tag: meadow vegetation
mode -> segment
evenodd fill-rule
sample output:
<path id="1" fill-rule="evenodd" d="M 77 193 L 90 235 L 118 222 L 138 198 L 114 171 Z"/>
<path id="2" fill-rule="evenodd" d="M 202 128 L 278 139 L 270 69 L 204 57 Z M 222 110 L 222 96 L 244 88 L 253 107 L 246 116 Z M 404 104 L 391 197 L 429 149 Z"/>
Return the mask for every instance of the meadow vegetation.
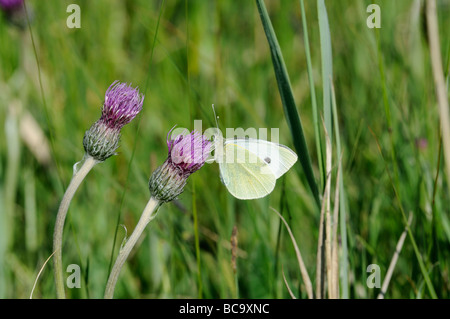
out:
<path id="1" fill-rule="evenodd" d="M 245 202 L 232 197 L 220 181 L 218 164 L 207 164 L 191 176 L 184 192 L 174 201 L 162 206 L 127 260 L 116 286 L 116 298 L 290 298 L 285 279 L 296 298 L 308 298 L 292 241 L 276 210 L 284 217 L 293 234 L 315 289 L 321 205 L 327 177 L 331 176 L 330 199 L 335 204 L 336 189 L 340 190 L 338 235 L 339 255 L 340 298 L 376 298 L 381 289 L 367 287 L 368 265 L 378 264 L 382 283 L 410 215 L 411 224 L 384 298 L 450 298 L 450 195 L 441 136 L 441 125 L 431 64 L 425 0 L 264 1 L 274 33 L 265 33 L 259 6 L 263 1 L 146 1 L 80 0 L 81 28 L 67 28 L 67 7 L 72 1 L 27 1 L 27 9 L 32 18 L 21 28 L 11 24 L 3 13 L 0 18 L 0 277 L 0 298 L 28 298 L 40 269 L 52 252 L 52 233 L 59 204 L 73 173 L 73 165 L 83 158 L 83 133 L 99 118 L 106 88 L 116 79 L 139 87 L 145 98 L 142 110 L 133 122 L 123 128 L 118 154 L 93 168 L 73 198 L 67 218 L 62 249 L 64 268 L 73 263 L 81 267 L 81 288 L 65 289 L 68 298 L 102 298 L 111 265 L 126 235 L 131 234 L 149 198 L 148 181 L 152 172 L 167 158 L 166 133 L 175 125 L 193 130 L 194 120 L 202 120 L 203 129 L 215 126 L 211 103 L 215 106 L 220 128 L 279 128 L 279 142 L 292 148 L 302 160 L 309 156 L 311 173 L 318 192 L 316 197 L 301 160 L 277 182 L 274 192 L 264 198 Z M 450 59 L 450 2 L 439 0 L 437 6 L 440 45 L 447 90 Z M 55 298 L 54 266 L 49 262 L 40 274 L 33 298 Z M 366 8 L 373 2 L 381 7 L 381 28 L 368 29 Z M 236 273 L 232 265 L 231 238 L 234 226 L 237 230 Z M 269 40 L 276 40 L 286 72 L 277 63 Z M 331 175 L 327 174 L 326 129 L 331 142 Z M 283 102 L 279 80 L 288 75 L 290 86 L 284 87 L 289 106 Z M 300 131 L 292 128 L 294 109 L 301 120 Z M 303 138 L 309 155 L 298 151 Z M 335 185 L 340 166 L 340 184 Z"/>

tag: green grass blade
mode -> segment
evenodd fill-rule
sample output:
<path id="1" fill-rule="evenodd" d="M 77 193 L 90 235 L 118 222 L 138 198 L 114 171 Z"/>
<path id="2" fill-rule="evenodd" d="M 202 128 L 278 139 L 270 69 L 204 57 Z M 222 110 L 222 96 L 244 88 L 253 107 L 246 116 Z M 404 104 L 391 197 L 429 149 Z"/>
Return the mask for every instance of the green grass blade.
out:
<path id="1" fill-rule="evenodd" d="M 387 83 L 384 69 L 383 54 L 381 47 L 380 31 L 376 28 L 377 53 L 379 70 L 380 74 L 380 79 L 382 87 L 383 97 L 383 104 L 384 104 L 386 120 L 387 124 L 391 147 L 391 152 L 392 162 L 394 170 L 394 175 L 397 188 L 398 188 L 400 183 L 399 179 L 399 175 L 397 161 L 397 157 L 396 153 L 395 148 L 394 134 L 396 130 L 393 126 L 391 109 L 388 92 L 388 87 Z"/>
<path id="2" fill-rule="evenodd" d="M 325 174 L 323 158 L 322 145 L 320 131 L 319 126 L 317 102 L 315 90 L 313 73 L 311 56 L 309 42 L 308 30 L 307 25 L 306 14 L 303 0 L 300 0 L 302 22 L 303 30 L 303 34 L 305 50 L 308 78 L 310 88 L 311 102 L 312 106 L 313 122 L 315 137 L 316 145 L 316 149 L 320 174 L 321 188 L 325 187 L 324 186 Z"/>
<path id="3" fill-rule="evenodd" d="M 279 90 L 286 118 L 288 124 L 293 138 L 294 145 L 296 149 L 310 188 L 318 206 L 320 207 L 319 193 L 314 175 L 308 150 L 300 118 L 296 106 L 288 74 L 277 39 L 264 3 L 262 0 L 257 0 L 257 5 L 259 13 L 264 29 L 270 48 L 272 60 Z"/>
<path id="4" fill-rule="evenodd" d="M 195 179 L 193 179 L 191 183 L 192 191 L 192 208 L 193 220 L 194 232 L 195 250 L 197 269 L 197 279 L 198 299 L 202 299 L 203 292 L 202 277 L 201 257 L 198 216 L 196 202 Z M 193 123 L 194 111 L 192 107 L 191 98 L 190 91 L 191 93 L 191 86 L 189 66 L 189 47 L 190 43 L 189 32 L 189 12 L 188 1 L 186 0 L 185 3 L 186 29 L 186 73 L 188 94 L 187 99 L 189 110 L 190 118 L 191 118 L 190 122 Z"/>
<path id="5" fill-rule="evenodd" d="M 42 104 L 47 124 L 49 131 L 49 135 L 51 151 L 52 156 L 56 167 L 56 171 L 58 179 L 59 185 L 58 183 L 59 190 L 62 195 L 64 187 L 62 187 L 63 183 L 60 172 L 59 162 L 58 162 L 55 150 L 54 133 L 53 124 L 51 120 L 46 100 L 42 81 L 41 66 L 38 56 L 37 49 L 32 30 L 30 22 L 29 14 L 25 2 L 24 3 L 24 7 L 26 14 L 27 25 L 30 36 L 31 41 L 36 62 L 37 71 L 39 86 L 42 102 Z"/>
<path id="6" fill-rule="evenodd" d="M 322 71 L 323 95 L 323 106 L 325 127 L 329 135 L 330 141 L 333 141 L 332 130 L 331 84 L 331 80 L 333 76 L 332 67 L 332 54 L 331 39 L 329 27 L 328 16 L 324 0 L 317 0 L 318 13 L 318 17 L 320 36 Z"/>

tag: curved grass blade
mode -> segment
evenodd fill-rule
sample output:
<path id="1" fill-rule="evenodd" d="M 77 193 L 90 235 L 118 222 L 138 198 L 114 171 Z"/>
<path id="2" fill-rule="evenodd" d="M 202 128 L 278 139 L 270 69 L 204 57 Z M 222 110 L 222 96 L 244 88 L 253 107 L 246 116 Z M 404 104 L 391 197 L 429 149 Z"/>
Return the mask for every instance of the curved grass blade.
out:
<path id="1" fill-rule="evenodd" d="M 305 286 L 306 291 L 309 299 L 313 299 L 314 297 L 313 289 L 312 287 L 312 283 L 309 276 L 305 265 L 299 248 L 297 244 L 294 236 L 289 226 L 289 225 L 282 215 L 276 210 L 272 207 L 270 207 L 271 210 L 275 212 L 282 221 L 284 224 L 287 230 L 295 250 L 296 255 L 300 270 Z M 284 277 L 284 273 L 283 271 L 283 275 Z"/>
<path id="2" fill-rule="evenodd" d="M 315 179 L 307 146 L 300 118 L 296 106 L 288 74 L 278 42 L 264 3 L 263 0 L 256 0 L 258 9 L 263 26 L 269 45 L 273 64 L 279 90 L 287 122 L 290 129 L 296 151 L 299 155 L 299 159 L 311 190 L 317 205 L 320 207 L 320 202 L 317 184 Z"/>
<path id="3" fill-rule="evenodd" d="M 282 269 L 282 274 L 284 282 L 289 294 L 290 295 L 292 299 L 297 299 L 296 296 L 295 296 L 290 288 L 286 278 L 285 275 L 283 268 Z"/>
<path id="4" fill-rule="evenodd" d="M 394 254 L 390 263 L 382 285 L 382 287 L 377 297 L 377 299 L 384 299 L 385 295 L 391 279 L 400 254 L 403 247 L 404 242 L 406 238 L 408 230 L 406 226 L 402 234 L 401 235 L 396 247 Z M 412 221 L 412 216 L 411 211 L 408 220 L 408 226 L 410 226 Z"/>

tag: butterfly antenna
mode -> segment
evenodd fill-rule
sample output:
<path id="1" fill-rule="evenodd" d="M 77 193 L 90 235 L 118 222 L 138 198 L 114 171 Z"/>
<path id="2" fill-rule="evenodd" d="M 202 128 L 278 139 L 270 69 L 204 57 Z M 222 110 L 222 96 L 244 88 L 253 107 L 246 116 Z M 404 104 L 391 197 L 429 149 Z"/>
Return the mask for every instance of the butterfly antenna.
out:
<path id="1" fill-rule="evenodd" d="M 217 129 L 219 130 L 218 121 L 217 122 L 218 116 L 216 116 L 215 107 L 214 109 L 214 104 L 212 104 L 212 107 L 215 119 Z"/>

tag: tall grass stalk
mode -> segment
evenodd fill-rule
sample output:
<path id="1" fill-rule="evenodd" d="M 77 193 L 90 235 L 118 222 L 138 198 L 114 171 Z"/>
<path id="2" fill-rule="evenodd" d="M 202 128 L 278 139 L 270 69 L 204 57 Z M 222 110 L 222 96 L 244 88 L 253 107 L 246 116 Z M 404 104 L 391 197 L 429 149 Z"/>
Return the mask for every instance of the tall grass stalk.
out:
<path id="1" fill-rule="evenodd" d="M 54 133 L 53 125 L 51 121 L 44 92 L 42 80 L 41 67 L 38 56 L 37 51 L 38 51 L 36 45 L 33 34 L 30 21 L 30 16 L 27 7 L 26 1 L 23 1 L 24 8 L 26 15 L 27 24 L 30 36 L 34 54 L 36 62 L 38 77 L 39 86 L 45 117 L 49 130 L 50 144 L 50 148 L 52 156 L 55 161 L 57 175 L 59 184 L 58 186 L 62 186 L 62 181 L 60 173 L 60 169 L 58 161 L 55 159 L 57 158 L 55 150 L 53 131 Z"/>
<path id="2" fill-rule="evenodd" d="M 339 299 L 340 295 L 339 290 L 339 255 L 338 232 L 339 211 L 340 207 L 340 180 L 341 176 L 340 163 L 340 159 L 339 162 L 336 179 L 335 194 L 333 215 L 332 226 L 332 240 L 331 247 L 332 251 L 331 262 L 331 290 L 332 294 L 329 298 Z"/>
<path id="3" fill-rule="evenodd" d="M 347 232 L 347 209 L 345 201 L 346 197 L 345 193 L 342 163 L 343 152 L 341 148 L 340 133 L 335 92 L 334 85 L 332 79 L 330 78 L 331 83 L 333 123 L 335 131 L 336 153 L 339 159 L 338 164 L 338 171 L 337 178 L 338 184 L 336 190 L 340 197 L 335 200 L 335 208 L 339 210 L 340 220 L 337 215 L 335 223 L 336 228 L 338 220 L 339 219 L 340 225 L 340 238 L 341 254 L 339 264 L 342 294 L 342 298 L 346 299 L 349 298 L 348 287 L 348 255 Z M 337 208 L 336 202 L 339 202 L 339 208 Z"/>
<path id="4" fill-rule="evenodd" d="M 325 287 L 326 265 L 325 260 L 326 256 L 325 254 L 326 250 L 325 246 L 326 236 L 325 220 L 326 200 L 328 196 L 328 189 L 327 185 L 329 185 L 328 180 L 331 176 L 328 176 L 326 181 L 325 186 L 320 214 L 319 225 L 318 240 L 316 262 L 316 298 L 321 299 L 325 297 Z"/>
<path id="5" fill-rule="evenodd" d="M 326 177 L 325 192 L 326 196 L 322 199 L 322 203 L 325 207 L 324 226 L 325 235 L 324 233 L 325 242 L 323 246 L 324 252 L 322 255 L 325 255 L 325 260 L 326 278 L 322 277 L 323 284 L 327 282 L 328 297 L 332 298 L 333 295 L 332 282 L 333 279 L 331 265 L 332 267 L 332 253 L 331 244 L 332 240 L 331 221 L 331 216 L 330 212 L 331 208 L 331 190 L 332 168 L 332 154 L 331 141 L 324 123 L 325 136 L 326 142 Z M 322 298 L 325 298 L 325 293 L 323 292 Z"/>
<path id="6" fill-rule="evenodd" d="M 331 190 L 332 168 L 332 156 L 331 141 L 323 121 L 326 141 L 326 168 L 327 176 L 322 203 L 319 225 L 319 234 L 317 251 L 316 272 L 316 296 L 319 300 L 327 296 L 331 299 L 339 299 L 339 274 L 338 251 L 338 243 L 337 238 L 339 206 L 339 185 L 340 175 L 339 164 L 336 179 L 335 196 L 333 214 L 331 214 Z"/>
<path id="7" fill-rule="evenodd" d="M 378 65 L 381 84 L 382 85 L 383 103 L 385 111 L 385 115 L 387 124 L 387 131 L 389 135 L 390 143 L 390 148 L 396 186 L 398 188 L 400 185 L 398 169 L 397 157 L 395 148 L 394 137 L 393 135 L 395 130 L 394 130 L 391 112 L 391 107 L 388 94 L 388 89 L 386 81 L 383 58 L 383 54 L 381 48 L 380 30 L 376 27 L 377 56 L 378 58 Z"/>
<path id="8" fill-rule="evenodd" d="M 427 0 L 426 5 L 427 29 L 429 41 L 429 46 L 431 63 L 436 92 L 437 101 L 440 118 L 440 125 L 442 132 L 443 146 L 446 169 L 447 177 L 447 183 L 450 184 L 450 115 L 448 98 L 447 87 L 445 82 L 442 61 L 439 36 L 439 32 L 437 20 L 436 4 L 436 0 Z"/>
<path id="9" fill-rule="evenodd" d="M 20 165 L 20 154 L 21 152 L 18 123 L 18 101 L 13 101 L 8 108 L 8 113 L 4 123 L 4 128 L 7 141 L 7 168 L 5 174 L 5 183 L 2 192 L 3 198 L 0 198 L 0 204 L 3 204 L 4 211 L 0 212 L 0 263 L 3 267 L 0 267 L 0 281 L 5 284 L 0 285 L 0 299 L 6 296 L 5 286 L 9 281 L 7 274 L 8 273 L 6 265 L 7 255 L 13 245 L 14 233 L 13 235 L 17 187 L 19 177 Z"/>
<path id="10" fill-rule="evenodd" d="M 325 127 L 331 141 L 333 140 L 332 119 L 331 84 L 331 80 L 333 76 L 332 51 L 330 29 L 329 27 L 328 16 L 324 0 L 317 0 L 318 19 L 320 36 L 320 43 L 322 67 L 322 77 L 323 99 L 323 107 Z"/>
<path id="11" fill-rule="evenodd" d="M 35 179 L 34 172 L 30 169 L 26 169 L 24 174 L 24 178 L 26 182 L 24 186 L 25 201 L 24 205 L 25 221 L 25 241 L 26 247 L 29 252 L 33 253 L 37 250 L 38 246 L 37 225 L 36 196 L 36 192 Z"/>
<path id="12" fill-rule="evenodd" d="M 312 64 L 309 41 L 307 20 L 306 19 L 306 14 L 304 4 L 304 0 L 300 0 L 301 12 L 303 31 L 303 36 L 305 49 L 306 61 L 310 91 L 312 109 L 314 132 L 316 149 L 318 161 L 318 165 L 320 174 L 321 185 L 323 189 L 324 181 L 325 172 L 323 160 L 322 143 L 320 132 L 320 128 L 316 96 Z"/>

